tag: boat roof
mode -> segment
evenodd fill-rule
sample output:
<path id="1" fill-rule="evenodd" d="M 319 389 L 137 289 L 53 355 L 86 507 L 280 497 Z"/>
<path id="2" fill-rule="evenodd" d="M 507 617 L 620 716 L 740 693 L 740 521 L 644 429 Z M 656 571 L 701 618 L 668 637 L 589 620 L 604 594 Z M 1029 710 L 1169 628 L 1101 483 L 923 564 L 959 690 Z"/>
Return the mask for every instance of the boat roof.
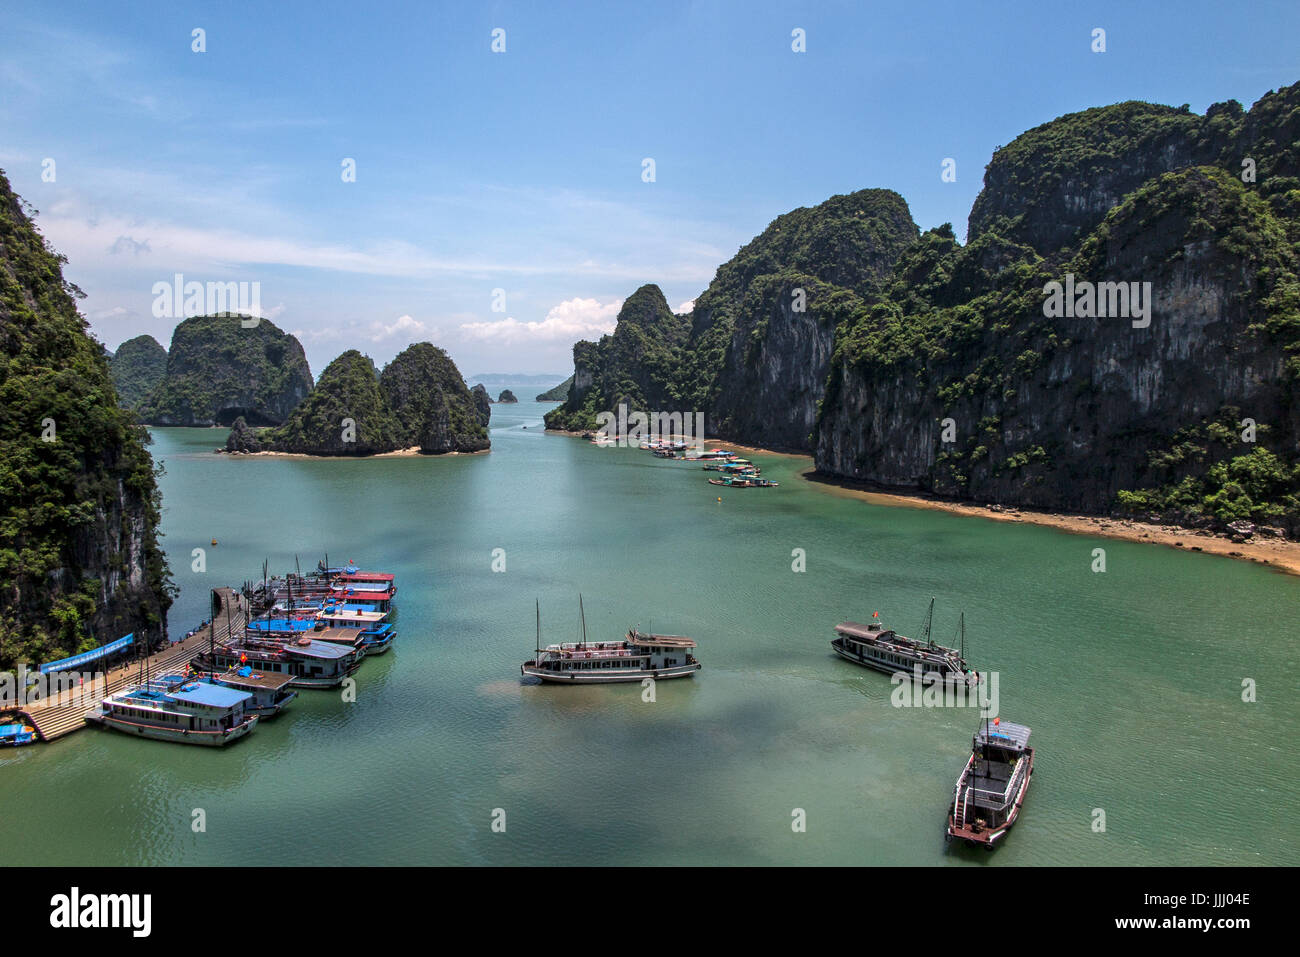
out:
<path id="1" fill-rule="evenodd" d="M 375 610 L 362 606 L 358 606 L 350 609 L 345 607 L 343 610 L 323 611 L 318 614 L 316 621 L 341 621 L 364 622 L 376 622 L 384 620 L 387 616 L 386 612 Z"/>
<path id="2" fill-rule="evenodd" d="M 391 582 L 396 578 L 393 573 L 359 571 L 345 571 L 340 577 L 353 580 Z"/>
<path id="3" fill-rule="evenodd" d="M 344 595 L 349 599 L 364 600 L 388 600 L 390 596 L 389 592 L 361 591 L 356 591 L 350 588 L 344 591 Z"/>
<path id="4" fill-rule="evenodd" d="M 655 645 L 669 647 L 691 648 L 698 645 L 692 638 L 682 636 L 643 634 L 631 629 L 628 634 L 627 639 L 628 644 L 640 646 L 648 646 Z"/>
<path id="5" fill-rule="evenodd" d="M 319 640 L 333 642 L 344 640 L 354 643 L 360 640 L 364 630 L 354 627 L 328 627 L 312 633 L 314 637 Z"/>
<path id="6" fill-rule="evenodd" d="M 312 639 L 309 644 L 303 645 L 296 642 L 289 642 L 284 645 L 286 650 L 303 656 L 324 659 L 340 659 L 356 653 L 355 649 L 339 644 Z"/>
<path id="7" fill-rule="evenodd" d="M 226 687 L 205 682 L 197 682 L 174 689 L 168 695 L 178 701 L 218 708 L 229 708 L 252 698 L 249 693 Z"/>
<path id="8" fill-rule="evenodd" d="M 840 633 L 852 637 L 866 638 L 877 637 L 892 633 L 892 631 L 877 623 L 866 625 L 854 622 L 844 622 L 836 626 L 835 630 Z"/>
<path id="9" fill-rule="evenodd" d="M 1022 751 L 1026 748 L 1031 729 L 1027 726 L 1001 721 L 997 724 L 990 723 L 981 723 L 976 733 L 975 742 L 977 746 L 989 745 L 995 747 L 1000 747 L 1018 751 Z"/>
<path id="10" fill-rule="evenodd" d="M 213 676 L 218 680 L 226 684 L 239 687 L 278 690 L 284 687 L 294 680 L 292 675 L 256 670 L 246 666 L 234 671 L 225 672 Z"/>

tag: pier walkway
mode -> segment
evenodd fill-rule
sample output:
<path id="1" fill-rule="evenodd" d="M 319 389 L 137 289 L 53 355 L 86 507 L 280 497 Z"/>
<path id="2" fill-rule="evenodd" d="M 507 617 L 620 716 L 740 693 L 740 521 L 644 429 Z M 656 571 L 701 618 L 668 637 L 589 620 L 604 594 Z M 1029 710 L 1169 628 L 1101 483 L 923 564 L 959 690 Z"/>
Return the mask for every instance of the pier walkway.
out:
<path id="1" fill-rule="evenodd" d="M 212 623 L 183 640 L 172 644 L 147 658 L 147 667 L 154 676 L 181 670 L 195 658 L 207 650 L 214 641 L 219 644 L 229 640 L 232 630 L 236 636 L 242 633 L 247 617 L 247 604 L 236 590 L 224 587 L 214 590 Z M 55 699 L 48 704 L 44 701 L 35 701 L 16 712 L 35 728 L 41 741 L 50 741 L 85 727 L 84 714 L 94 706 L 83 701 L 62 705 Z M 104 674 L 97 684 L 100 698 L 122 689 L 137 680 L 141 669 L 141 663 L 138 659 Z"/>

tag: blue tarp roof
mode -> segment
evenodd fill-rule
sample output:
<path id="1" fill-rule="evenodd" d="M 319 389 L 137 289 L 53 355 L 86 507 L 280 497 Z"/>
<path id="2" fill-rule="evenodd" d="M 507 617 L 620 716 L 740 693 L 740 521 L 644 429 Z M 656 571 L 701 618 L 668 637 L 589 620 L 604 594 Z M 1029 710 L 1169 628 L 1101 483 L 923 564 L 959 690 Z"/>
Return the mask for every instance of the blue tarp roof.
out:
<path id="1" fill-rule="evenodd" d="M 195 683 L 170 692 L 170 696 L 179 701 L 220 708 L 229 708 L 252 698 L 251 694 L 228 687 L 206 683 Z"/>
<path id="2" fill-rule="evenodd" d="M 43 664 L 39 667 L 39 673 L 44 674 L 58 671 L 71 670 L 78 666 L 98 659 L 126 648 L 134 642 L 133 632 L 96 649 L 57 661 Z"/>

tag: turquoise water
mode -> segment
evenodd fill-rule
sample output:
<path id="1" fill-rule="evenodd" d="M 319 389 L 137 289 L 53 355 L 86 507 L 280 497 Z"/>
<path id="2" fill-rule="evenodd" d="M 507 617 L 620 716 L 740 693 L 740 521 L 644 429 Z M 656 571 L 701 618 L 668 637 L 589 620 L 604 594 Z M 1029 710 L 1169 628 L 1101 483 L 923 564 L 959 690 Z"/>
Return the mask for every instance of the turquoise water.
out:
<path id="1" fill-rule="evenodd" d="M 164 462 L 165 543 L 181 593 L 170 619 L 174 635 L 206 616 L 208 588 L 258 577 L 264 557 L 276 569 L 352 560 L 398 574 L 399 637 L 392 652 L 362 665 L 354 704 L 334 692 L 304 691 L 283 715 L 226 750 L 187 748 L 87 730 L 50 745 L 0 752 L 0 862 L 8 864 L 532 863 L 941 864 L 1300 864 L 1297 638 L 1300 581 L 1250 563 L 934 512 L 865 504 L 799 478 L 806 459 L 753 455 L 780 489 L 731 491 L 708 485 L 700 468 L 541 432 L 542 403 L 494 406 L 490 455 L 340 461 L 212 456 L 225 431 L 156 429 L 153 453 Z M 937 596 L 934 637 L 946 643 L 964 610 L 972 666 L 998 672 L 1002 715 L 1033 726 L 1037 770 L 1021 821 L 996 854 L 944 847 L 943 816 L 978 720 L 973 710 L 892 708 L 890 679 L 835 659 L 828 646 L 835 623 L 879 613 L 889 626 L 917 635 L 930 596 Z M 691 680 L 660 682 L 653 704 L 633 685 L 578 689 L 521 684 L 518 667 L 534 648 L 534 599 L 540 599 L 544 642 L 576 637 L 580 591 L 591 639 L 618 638 L 631 625 L 696 637 L 704 670 Z M 190 570 L 194 547 L 207 548 L 207 572 Z M 1093 548 L 1106 548 L 1107 572 L 1091 572 Z M 1241 701 L 1243 678 L 1258 682 L 1257 702 Z M 806 572 L 791 571 L 794 548 L 806 550 Z M 206 832 L 191 829 L 195 808 L 206 813 Z M 806 814 L 806 832 L 791 829 L 795 808 Z M 1093 831 L 1094 808 L 1106 812 L 1105 832 Z M 492 571 L 496 548 L 505 549 L 505 572 Z M 504 810 L 505 833 L 492 830 L 495 809 Z"/>

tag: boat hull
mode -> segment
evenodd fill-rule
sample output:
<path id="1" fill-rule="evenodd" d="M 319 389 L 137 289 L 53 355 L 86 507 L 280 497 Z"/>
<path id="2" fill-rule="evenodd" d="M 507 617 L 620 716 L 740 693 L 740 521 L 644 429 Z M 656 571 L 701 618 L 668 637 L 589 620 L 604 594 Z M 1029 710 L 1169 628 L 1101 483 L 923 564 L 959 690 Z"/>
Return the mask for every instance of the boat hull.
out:
<path id="1" fill-rule="evenodd" d="M 568 672 L 556 672 L 534 666 L 530 663 L 525 663 L 521 668 L 521 675 L 540 679 L 545 682 L 564 685 L 601 684 L 640 682 L 648 678 L 657 680 L 692 676 L 702 668 L 699 663 L 668 667 L 655 670 L 640 670 L 610 675 L 596 672 L 584 673 L 580 670 Z"/>
<path id="2" fill-rule="evenodd" d="M 910 677 L 914 674 L 911 666 L 900 666 L 880 661 L 864 655 L 857 654 L 843 647 L 833 640 L 831 646 L 834 652 L 843 659 L 856 665 L 887 674 L 900 674 Z M 965 684 L 969 687 L 975 687 L 977 683 L 970 676 L 958 674 L 954 672 L 943 673 L 933 670 L 922 670 L 922 678 L 940 678 L 946 683 L 956 685 Z"/>
<path id="3" fill-rule="evenodd" d="M 125 720 L 93 709 L 85 715 L 87 723 L 121 732 L 131 736 L 192 745 L 215 747 L 225 746 L 247 735 L 258 723 L 259 717 L 255 714 L 250 715 L 238 725 L 222 731 L 192 731 L 154 726 Z"/>

